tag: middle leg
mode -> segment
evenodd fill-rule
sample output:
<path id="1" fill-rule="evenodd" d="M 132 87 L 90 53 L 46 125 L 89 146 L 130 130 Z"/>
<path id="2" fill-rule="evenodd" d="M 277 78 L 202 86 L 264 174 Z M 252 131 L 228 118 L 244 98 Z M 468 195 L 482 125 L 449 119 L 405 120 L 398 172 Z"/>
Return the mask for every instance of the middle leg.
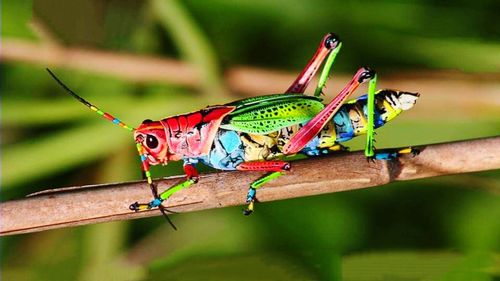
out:
<path id="1" fill-rule="evenodd" d="M 256 200 L 256 190 L 263 185 L 268 182 L 276 178 L 280 177 L 283 173 L 283 171 L 289 171 L 291 167 L 289 162 L 283 161 L 260 161 L 244 162 L 237 166 L 237 170 L 244 171 L 267 171 L 271 173 L 266 174 L 252 183 L 249 188 L 246 199 L 246 203 L 248 204 L 247 208 L 243 210 L 243 214 L 247 216 L 253 213 L 254 207 L 254 203 Z"/>
<path id="2" fill-rule="evenodd" d="M 158 207 L 161 212 L 167 220 L 172 227 L 176 230 L 175 226 L 169 218 L 167 214 L 167 209 L 161 204 L 166 200 L 172 195 L 177 192 L 194 184 L 198 182 L 199 176 L 195 166 L 193 163 L 185 162 L 183 167 L 186 175 L 186 180 L 178 184 L 171 187 L 167 190 L 159 194 L 155 185 L 153 184 L 149 170 L 149 165 L 145 164 L 145 156 L 140 158 L 144 160 L 143 163 L 143 169 L 147 169 L 145 173 L 152 191 L 153 195 L 153 200 L 148 203 L 140 203 L 136 202 L 130 205 L 129 208 L 130 209 L 137 212 L 147 210 Z M 142 152 L 141 147 L 137 146 L 140 153 Z"/>

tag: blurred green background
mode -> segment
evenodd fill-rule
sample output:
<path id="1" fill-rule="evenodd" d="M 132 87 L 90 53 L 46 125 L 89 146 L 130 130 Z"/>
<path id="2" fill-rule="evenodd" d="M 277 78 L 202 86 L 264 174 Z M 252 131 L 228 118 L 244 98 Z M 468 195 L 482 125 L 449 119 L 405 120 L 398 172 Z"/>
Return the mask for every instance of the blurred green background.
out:
<path id="1" fill-rule="evenodd" d="M 334 67 L 334 76 L 348 77 L 360 66 L 368 65 L 378 70 L 382 82 L 385 76 L 402 85 L 415 81 L 408 90 L 422 93 L 417 106 L 380 130 L 377 138 L 379 147 L 401 146 L 500 135 L 500 26 L 498 1 L 298 1 L 212 1 L 18 0 L 2 1 L 2 53 L 0 89 L 2 96 L 2 177 L 1 200 L 6 201 L 48 188 L 141 179 L 140 165 L 130 134 L 100 119 L 64 93 L 44 71 L 49 66 L 76 92 L 133 126 L 148 118 L 154 119 L 240 98 L 251 93 L 235 89 L 227 78 L 230 70 L 242 65 L 277 73 L 298 73 L 310 57 L 324 34 L 332 31 L 342 36 L 344 46 Z M 490 171 L 392 184 L 378 188 L 259 204 L 256 213 L 248 218 L 241 215 L 241 206 L 172 216 L 180 231 L 173 231 L 160 217 L 55 230 L 0 238 L 2 280 L 380 280 L 500 280 L 500 172 Z M 184 82 L 131 79 L 75 64 L 71 59 L 58 62 L 40 48 L 33 52 L 13 43 L 81 50 L 103 51 L 109 54 L 146 56 L 152 59 L 166 57 L 187 63 L 199 75 L 195 82 Z M 182 174 L 179 163 L 153 170 L 153 176 Z M 363 147 L 362 139 L 346 144 L 355 150 Z M 326 89 L 330 98 L 339 88 Z"/>

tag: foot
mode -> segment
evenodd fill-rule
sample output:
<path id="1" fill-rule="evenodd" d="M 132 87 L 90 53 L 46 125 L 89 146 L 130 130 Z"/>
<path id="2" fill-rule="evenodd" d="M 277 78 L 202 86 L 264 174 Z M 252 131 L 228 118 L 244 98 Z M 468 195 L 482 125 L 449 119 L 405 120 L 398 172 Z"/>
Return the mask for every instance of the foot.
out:
<path id="1" fill-rule="evenodd" d="M 243 210 L 243 214 L 246 216 L 248 216 L 252 214 L 254 210 L 254 202 L 252 202 L 254 201 L 250 202 L 246 209 Z"/>
<path id="2" fill-rule="evenodd" d="M 375 152 L 374 156 L 367 157 L 367 161 L 382 160 L 391 160 L 396 159 L 402 155 L 406 154 L 410 154 L 414 157 L 418 155 L 420 152 L 420 150 L 415 148 L 410 147 L 406 147 L 408 148 L 398 149 L 399 150 L 391 149 L 383 150 Z"/>
<path id="3" fill-rule="evenodd" d="M 246 216 L 248 216 L 253 213 L 254 208 L 254 204 L 256 193 L 256 189 L 254 188 L 249 188 L 247 195 L 246 202 L 248 204 L 247 208 L 243 210 L 243 214 Z"/>
<path id="4" fill-rule="evenodd" d="M 129 206 L 129 209 L 136 212 L 141 211 L 148 210 L 154 208 L 159 207 L 164 200 L 160 198 L 155 198 L 155 199 L 148 203 L 147 204 L 135 202 Z"/>

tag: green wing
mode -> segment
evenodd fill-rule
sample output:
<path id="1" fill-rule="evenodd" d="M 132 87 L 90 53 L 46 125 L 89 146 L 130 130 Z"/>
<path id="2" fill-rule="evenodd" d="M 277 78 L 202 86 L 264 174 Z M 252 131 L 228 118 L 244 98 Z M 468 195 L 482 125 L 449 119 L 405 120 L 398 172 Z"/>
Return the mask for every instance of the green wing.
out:
<path id="1" fill-rule="evenodd" d="M 236 106 L 235 110 L 225 117 L 220 127 L 225 129 L 257 134 L 267 134 L 282 129 L 282 128 L 306 122 L 319 113 L 324 107 L 320 98 L 298 94 L 275 94 L 277 95 L 260 96 L 237 101 L 227 104 L 227 106 Z"/>

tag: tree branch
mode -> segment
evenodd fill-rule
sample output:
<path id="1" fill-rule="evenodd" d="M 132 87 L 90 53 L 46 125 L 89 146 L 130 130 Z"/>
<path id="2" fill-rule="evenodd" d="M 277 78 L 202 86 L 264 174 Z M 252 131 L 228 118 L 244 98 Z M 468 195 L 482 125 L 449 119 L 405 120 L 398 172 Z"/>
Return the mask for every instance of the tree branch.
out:
<path id="1" fill-rule="evenodd" d="M 362 152 L 355 152 L 303 160 L 293 162 L 292 171 L 259 189 L 258 200 L 263 202 L 378 186 L 395 181 L 402 181 L 443 175 L 496 169 L 500 169 L 500 136 L 481 139 L 430 145 L 420 147 L 421 152 L 417 157 L 405 156 L 393 161 L 385 161 L 367 162 Z M 32 194 L 28 198 L 0 203 L 0 235 L 18 234 L 71 226 L 160 215 L 158 209 L 136 213 L 129 211 L 128 206 L 135 201 L 144 202 L 151 200 L 151 193 L 147 184 L 142 181 L 55 189 Z M 247 190 L 250 183 L 263 174 L 247 172 L 221 172 L 202 175 L 198 185 L 174 194 L 167 202 L 167 208 L 176 212 L 186 212 L 244 204 Z M 179 181 L 181 177 L 171 177 L 156 181 L 161 192 Z"/>
<path id="2" fill-rule="evenodd" d="M 199 89 L 202 79 L 195 69 L 187 63 L 159 56 L 148 56 L 72 47 L 66 47 L 55 44 L 42 44 L 17 39 L 7 38 L 2 41 L 2 50 L 0 54 L 0 62 L 22 62 L 40 65 L 44 67 L 64 67 L 104 74 L 136 82 L 153 82 L 170 83 Z M 389 76 L 385 75 L 379 82 L 381 89 L 385 87 L 403 89 L 425 93 L 437 104 L 442 104 L 433 99 L 441 99 L 449 103 L 458 100 L 461 104 L 461 109 L 467 111 L 462 107 L 478 103 L 482 106 L 498 103 L 498 83 L 500 75 L 496 73 L 467 74 L 458 72 L 433 71 L 419 72 L 396 72 Z M 265 69 L 237 66 L 233 66 L 225 71 L 224 79 L 230 91 L 250 95 L 261 95 L 265 93 L 280 93 L 287 89 L 298 73 L 294 73 Z M 344 75 L 334 74 L 334 79 L 330 79 L 329 84 L 332 89 L 342 88 L 350 79 L 351 75 Z M 478 93 L 473 101 L 469 97 L 471 92 Z M 460 101 L 467 98 L 467 103 Z M 313 81 L 312 86 L 317 82 Z"/>

